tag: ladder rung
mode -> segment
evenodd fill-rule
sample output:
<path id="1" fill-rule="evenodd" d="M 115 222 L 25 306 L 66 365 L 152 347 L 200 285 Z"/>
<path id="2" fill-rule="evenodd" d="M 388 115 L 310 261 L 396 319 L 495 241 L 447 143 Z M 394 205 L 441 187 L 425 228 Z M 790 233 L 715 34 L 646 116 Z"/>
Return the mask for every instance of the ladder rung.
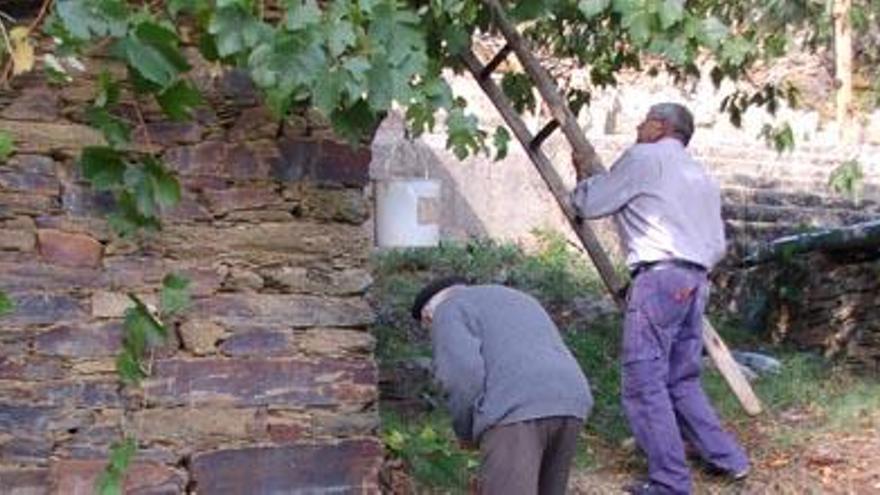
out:
<path id="1" fill-rule="evenodd" d="M 480 72 L 480 78 L 484 79 L 490 76 L 507 57 L 513 49 L 509 44 L 505 44 L 502 48 Z"/>
<path id="2" fill-rule="evenodd" d="M 529 145 L 532 149 L 537 149 L 559 126 L 559 120 L 553 119 L 544 126 L 530 142 Z"/>

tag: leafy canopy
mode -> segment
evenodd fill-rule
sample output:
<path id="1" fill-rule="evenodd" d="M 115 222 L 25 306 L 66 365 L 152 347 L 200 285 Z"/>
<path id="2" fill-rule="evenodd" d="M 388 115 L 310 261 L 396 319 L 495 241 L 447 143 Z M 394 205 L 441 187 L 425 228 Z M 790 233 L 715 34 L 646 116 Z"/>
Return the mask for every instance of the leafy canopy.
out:
<path id="1" fill-rule="evenodd" d="M 284 0 L 260 3 L 254 0 L 173 0 L 151 3 L 152 7 L 136 7 L 122 0 L 58 0 L 48 32 L 68 48 L 92 45 L 108 37 L 113 40 L 113 54 L 128 66 L 131 79 L 141 93 L 152 94 L 170 117 L 185 120 L 202 101 L 196 89 L 185 78 L 190 67 L 181 50 L 182 30 L 209 60 L 246 69 L 264 93 L 266 103 L 279 117 L 304 106 L 314 107 L 326 116 L 340 135 L 356 141 L 370 135 L 383 115 L 396 104 L 404 108 L 410 129 L 417 134 L 433 128 L 438 111 L 445 115 L 449 133 L 448 146 L 460 157 L 485 149 L 487 135 L 466 111 L 466 102 L 455 98 L 443 77 L 443 69 L 462 70 L 458 55 L 469 49 L 474 32 L 492 32 L 490 9 L 479 0 Z M 590 68 L 593 85 L 614 84 L 619 70 L 640 67 L 646 55 L 661 61 L 664 67 L 683 77 L 698 75 L 699 56 L 709 56 L 717 61 L 715 79 L 738 77 L 750 63 L 779 49 L 776 31 L 731 27 L 730 21 L 741 21 L 745 11 L 732 9 L 727 2 L 668 0 L 531 0 L 503 3 L 528 37 L 548 55 L 573 57 Z M 105 133 L 111 146 L 127 139 L 126 130 L 103 109 L 107 101 L 98 99 L 89 120 Z M 519 109 L 534 108 L 528 80 L 515 73 L 504 77 L 503 87 Z M 493 143 L 506 144 L 505 135 L 493 137 Z M 278 11 L 264 7 L 277 3 Z M 747 104 L 763 104 L 746 99 Z"/>

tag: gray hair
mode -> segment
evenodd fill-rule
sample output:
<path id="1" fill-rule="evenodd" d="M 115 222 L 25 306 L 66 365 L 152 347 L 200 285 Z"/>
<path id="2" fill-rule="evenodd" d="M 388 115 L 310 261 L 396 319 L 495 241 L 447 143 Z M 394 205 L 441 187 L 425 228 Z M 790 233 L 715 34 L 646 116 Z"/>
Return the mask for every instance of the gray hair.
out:
<path id="1" fill-rule="evenodd" d="M 672 134 L 680 140 L 685 146 L 689 143 L 694 131 L 694 121 L 693 116 L 689 110 L 684 106 L 677 103 L 666 102 L 653 105 L 649 110 L 648 116 L 668 123 L 672 129 Z"/>

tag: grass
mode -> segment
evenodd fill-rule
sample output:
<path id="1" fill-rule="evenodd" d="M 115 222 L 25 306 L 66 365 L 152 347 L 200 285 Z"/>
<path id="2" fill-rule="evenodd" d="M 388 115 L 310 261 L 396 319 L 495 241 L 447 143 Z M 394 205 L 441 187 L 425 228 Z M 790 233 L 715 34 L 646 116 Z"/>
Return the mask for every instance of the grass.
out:
<path id="1" fill-rule="evenodd" d="M 588 325 L 581 325 L 565 332 L 565 341 L 581 366 L 590 383 L 594 400 L 594 406 L 587 424 L 588 433 L 610 444 L 618 444 L 630 435 L 620 403 L 620 379 L 618 350 L 620 346 L 620 319 L 616 317 L 609 317 Z"/>
<path id="2" fill-rule="evenodd" d="M 862 421 L 878 421 L 877 412 L 880 408 L 880 383 L 869 377 L 856 375 L 844 367 L 828 361 L 820 356 L 790 349 L 779 349 L 776 357 L 782 362 L 781 371 L 777 374 L 766 376 L 752 383 L 756 394 L 762 401 L 765 411 L 757 420 L 771 426 L 772 435 L 766 438 L 778 447 L 792 449 L 807 443 L 815 434 L 853 431 L 863 426 Z M 729 423 L 744 427 L 756 420 L 743 414 L 741 408 L 718 373 L 713 369 L 704 373 L 704 387 L 721 415 Z"/>
<path id="3" fill-rule="evenodd" d="M 471 477 L 475 474 L 478 463 L 476 452 L 461 450 L 455 442 L 448 415 L 439 411 L 410 417 L 384 410 L 381 412 L 383 440 L 389 452 L 406 463 L 409 473 L 414 479 L 420 492 L 427 491 L 441 491 L 455 493 L 466 493 Z"/>

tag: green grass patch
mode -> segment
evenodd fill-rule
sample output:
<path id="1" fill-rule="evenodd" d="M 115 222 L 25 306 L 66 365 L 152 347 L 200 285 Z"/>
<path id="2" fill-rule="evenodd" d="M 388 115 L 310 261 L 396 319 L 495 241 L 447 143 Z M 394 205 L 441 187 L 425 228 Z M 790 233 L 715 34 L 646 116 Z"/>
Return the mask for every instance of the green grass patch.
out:
<path id="1" fill-rule="evenodd" d="M 607 442 L 617 444 L 630 435 L 622 409 L 620 398 L 620 377 L 619 354 L 621 331 L 620 318 L 610 317 L 578 328 L 568 330 L 564 336 L 566 343 L 580 364 L 590 383 L 594 399 L 594 406 L 587 424 L 587 429 L 596 436 Z"/>
<path id="2" fill-rule="evenodd" d="M 780 418 L 788 411 L 803 411 L 809 418 L 810 427 L 799 431 L 797 425 L 781 430 L 775 439 L 783 446 L 792 446 L 802 440 L 805 434 L 820 431 L 839 431 L 858 426 L 862 420 L 874 421 L 878 419 L 877 412 L 880 408 L 880 383 L 870 377 L 855 375 L 844 366 L 835 364 L 815 354 L 782 349 L 775 356 L 783 363 L 779 373 L 764 375 L 751 384 L 764 406 L 764 416 L 770 419 Z M 721 376 L 713 369 L 707 369 L 703 381 L 705 389 L 723 417 L 733 423 L 752 421 L 743 411 Z"/>
<path id="3" fill-rule="evenodd" d="M 456 493 L 466 493 L 468 485 L 478 466 L 478 456 L 476 452 L 463 450 L 457 445 L 448 415 L 439 411 L 407 417 L 388 411 L 382 411 L 382 438 L 390 455 L 403 460 L 409 473 L 420 490 L 438 490 Z"/>

